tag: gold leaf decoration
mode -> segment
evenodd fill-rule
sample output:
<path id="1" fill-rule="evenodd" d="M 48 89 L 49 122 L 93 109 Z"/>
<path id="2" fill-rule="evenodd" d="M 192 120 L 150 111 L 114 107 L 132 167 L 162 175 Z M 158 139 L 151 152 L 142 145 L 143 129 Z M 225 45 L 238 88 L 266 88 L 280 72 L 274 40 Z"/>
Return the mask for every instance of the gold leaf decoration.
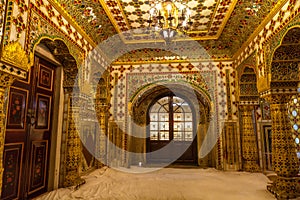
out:
<path id="1" fill-rule="evenodd" d="M 5 45 L 3 49 L 1 60 L 21 69 L 28 71 L 33 64 L 34 60 L 34 57 L 32 52 L 28 55 L 19 42 L 15 41 L 12 41 Z"/>
<path id="2" fill-rule="evenodd" d="M 257 86 L 258 93 L 261 93 L 266 91 L 271 88 L 270 87 L 269 79 L 266 77 L 261 77 L 258 79 Z"/>

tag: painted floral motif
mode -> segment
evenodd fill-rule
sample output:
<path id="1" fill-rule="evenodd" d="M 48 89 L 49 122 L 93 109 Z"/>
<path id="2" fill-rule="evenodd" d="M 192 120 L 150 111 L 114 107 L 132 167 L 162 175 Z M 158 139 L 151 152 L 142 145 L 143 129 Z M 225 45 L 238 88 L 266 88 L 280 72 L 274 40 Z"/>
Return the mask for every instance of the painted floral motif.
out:
<path id="1" fill-rule="evenodd" d="M 18 192 L 17 194 L 19 183 L 20 163 L 20 149 L 22 148 L 22 144 L 17 144 L 19 145 L 14 145 L 5 147 L 4 156 L 4 160 L 3 165 L 4 163 L 3 183 L 1 198 L 4 199 L 14 199 L 18 198 Z"/>

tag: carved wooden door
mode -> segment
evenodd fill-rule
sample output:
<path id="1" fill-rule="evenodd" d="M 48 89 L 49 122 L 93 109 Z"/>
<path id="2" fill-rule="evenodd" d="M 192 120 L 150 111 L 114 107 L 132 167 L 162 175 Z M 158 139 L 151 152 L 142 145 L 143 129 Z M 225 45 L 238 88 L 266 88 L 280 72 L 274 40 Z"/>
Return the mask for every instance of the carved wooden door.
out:
<path id="1" fill-rule="evenodd" d="M 52 111 L 53 103 L 54 66 L 39 57 L 35 57 L 35 64 L 31 69 L 26 81 L 15 81 L 9 91 L 9 97 L 7 108 L 7 122 L 5 140 L 3 161 L 4 167 L 2 192 L 1 199 L 21 199 L 33 197 L 45 192 L 47 190 L 50 144 Z"/>

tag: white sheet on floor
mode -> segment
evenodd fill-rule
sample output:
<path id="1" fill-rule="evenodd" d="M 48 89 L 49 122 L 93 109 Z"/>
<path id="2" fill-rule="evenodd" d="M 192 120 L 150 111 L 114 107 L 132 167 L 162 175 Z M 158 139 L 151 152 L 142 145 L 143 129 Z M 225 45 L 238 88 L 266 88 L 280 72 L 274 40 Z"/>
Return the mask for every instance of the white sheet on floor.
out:
<path id="1" fill-rule="evenodd" d="M 36 200 L 64 200 L 75 199 L 98 200 L 107 199 L 130 200 L 161 200 L 224 200 L 275 200 L 274 196 L 266 190 L 268 179 L 265 175 L 258 173 L 236 172 L 229 172 L 219 171 L 215 169 L 204 169 L 192 168 L 188 169 L 172 168 L 165 168 L 149 173 L 139 173 L 135 174 L 122 172 L 111 168 L 102 169 L 96 170 L 87 176 L 83 177 L 87 182 L 77 190 L 73 190 L 70 188 L 64 188 L 53 191 L 36 198 Z M 136 170 L 142 171 L 142 168 L 136 167 Z"/>

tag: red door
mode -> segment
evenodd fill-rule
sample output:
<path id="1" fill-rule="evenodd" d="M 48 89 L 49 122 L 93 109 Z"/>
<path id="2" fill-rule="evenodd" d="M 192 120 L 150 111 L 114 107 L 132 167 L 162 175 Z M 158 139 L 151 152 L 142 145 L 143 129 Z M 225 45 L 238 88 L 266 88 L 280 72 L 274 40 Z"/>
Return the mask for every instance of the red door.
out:
<path id="1" fill-rule="evenodd" d="M 48 173 L 51 131 L 51 126 L 53 102 L 54 66 L 48 62 L 38 57 L 35 57 L 35 64 L 31 69 L 26 81 L 15 81 L 9 91 L 9 97 L 7 108 L 7 121 L 4 150 L 4 169 L 1 199 L 10 199 L 31 198 L 47 191 Z"/>

